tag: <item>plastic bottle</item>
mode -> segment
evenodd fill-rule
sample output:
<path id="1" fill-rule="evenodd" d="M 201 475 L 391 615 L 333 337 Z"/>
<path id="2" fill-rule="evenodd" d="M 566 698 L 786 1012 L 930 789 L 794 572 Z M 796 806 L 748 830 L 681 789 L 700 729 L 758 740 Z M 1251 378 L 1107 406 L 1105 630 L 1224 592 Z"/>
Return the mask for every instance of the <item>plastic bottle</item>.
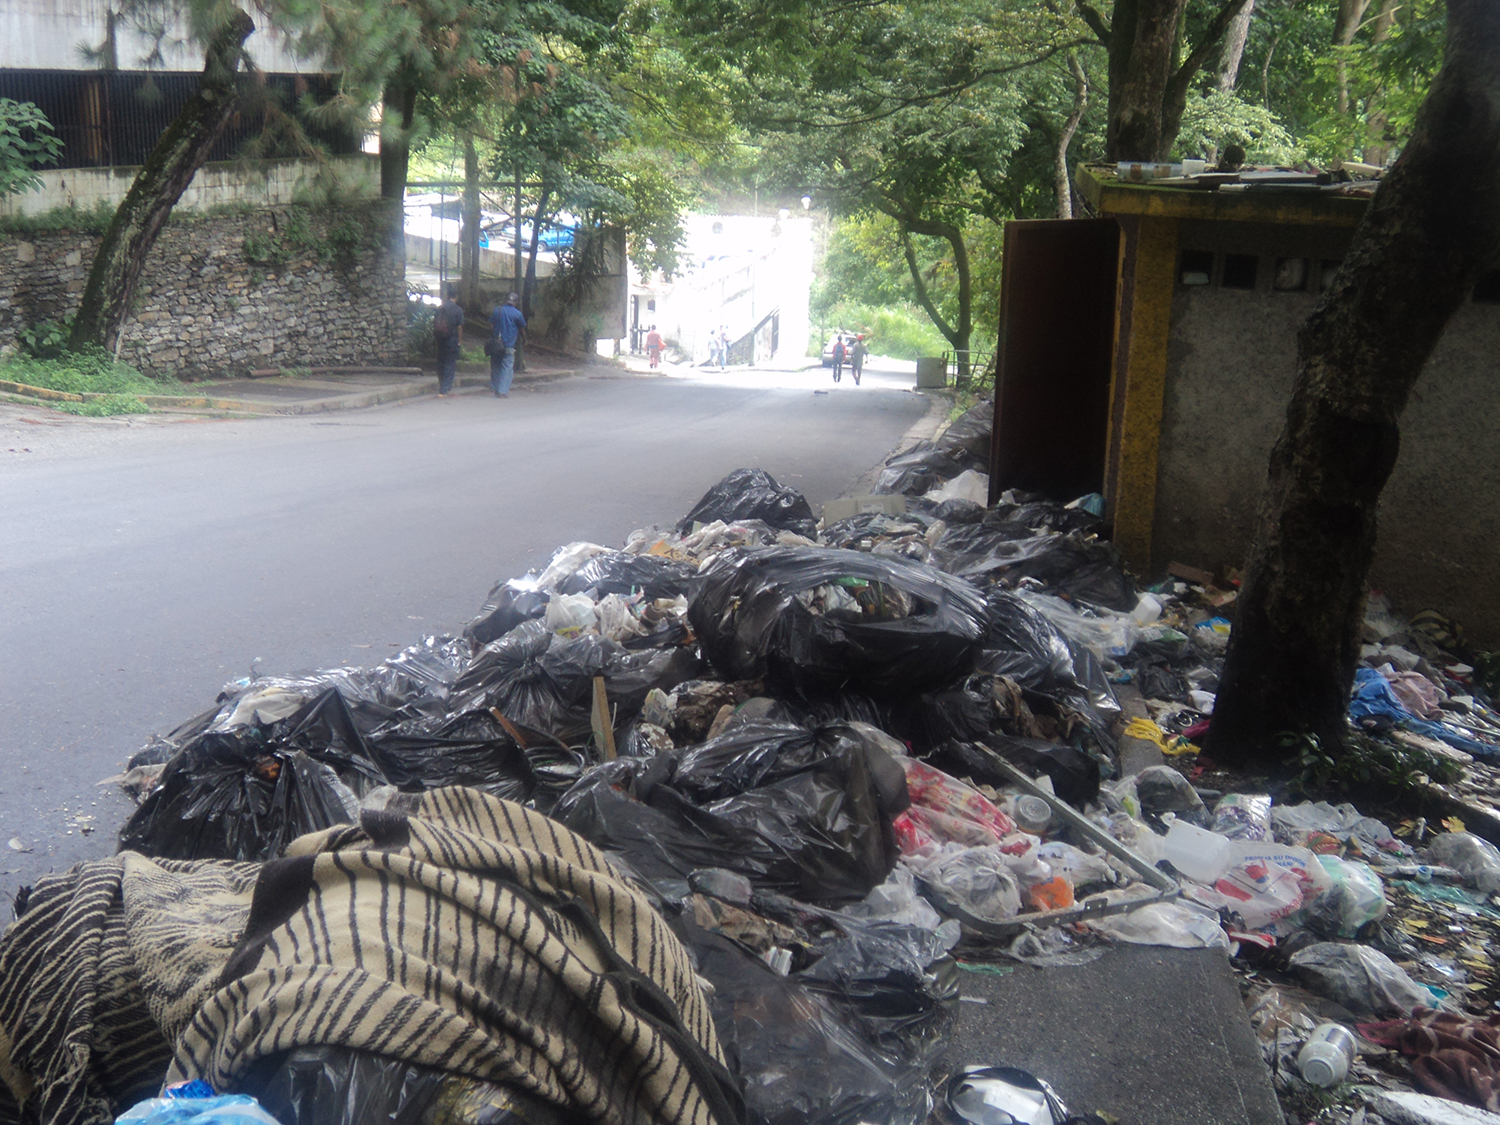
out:
<path id="1" fill-rule="evenodd" d="M 1356 1051 L 1356 1041 L 1353 1033 L 1338 1023 L 1326 1022 L 1315 1028 L 1297 1056 L 1297 1064 L 1302 1077 L 1312 1085 L 1325 1088 L 1337 1085 L 1346 1078 Z"/>
<path id="2" fill-rule="evenodd" d="M 1166 837 L 1159 842 L 1162 854 L 1185 878 L 1210 885 L 1224 875 L 1231 865 L 1233 857 L 1231 841 L 1215 833 L 1180 820 L 1174 820 Z"/>
<path id="3" fill-rule="evenodd" d="M 1052 809 L 1044 799 L 1027 794 L 1017 797 L 1014 803 L 1014 819 L 1021 829 L 1034 835 L 1042 835 L 1052 820 Z"/>

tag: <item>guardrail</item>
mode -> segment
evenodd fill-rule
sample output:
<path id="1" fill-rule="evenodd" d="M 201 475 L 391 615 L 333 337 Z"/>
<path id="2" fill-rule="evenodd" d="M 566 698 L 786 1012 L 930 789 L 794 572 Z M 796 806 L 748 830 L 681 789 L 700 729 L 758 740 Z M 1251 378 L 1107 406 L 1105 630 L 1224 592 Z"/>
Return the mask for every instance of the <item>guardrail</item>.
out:
<path id="1" fill-rule="evenodd" d="M 943 360 L 949 381 L 955 386 L 964 387 L 978 374 L 980 375 L 993 369 L 995 355 L 994 351 L 970 350 L 944 351 Z M 961 360 L 968 360 L 965 365 Z"/>

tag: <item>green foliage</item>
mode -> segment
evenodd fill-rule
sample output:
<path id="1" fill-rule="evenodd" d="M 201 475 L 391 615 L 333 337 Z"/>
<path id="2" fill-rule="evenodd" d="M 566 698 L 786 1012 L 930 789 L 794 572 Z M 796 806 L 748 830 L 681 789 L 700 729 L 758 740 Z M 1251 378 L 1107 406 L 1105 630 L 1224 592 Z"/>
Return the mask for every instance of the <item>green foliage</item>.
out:
<path id="1" fill-rule="evenodd" d="M 116 208 L 101 201 L 93 209 L 81 209 L 74 204 L 52 208 L 36 214 L 20 214 L 0 216 L 0 230 L 19 234 L 61 232 L 73 232 L 101 234 L 107 230 L 114 216 Z"/>
<path id="2" fill-rule="evenodd" d="M 1452 782 L 1463 773 L 1457 763 L 1418 748 L 1351 731 L 1341 751 L 1325 749 L 1316 736 L 1308 734 L 1286 734 L 1279 743 L 1290 752 L 1291 788 L 1307 796 L 1317 798 L 1379 783 L 1416 796 L 1425 781 Z"/>
<path id="3" fill-rule="evenodd" d="M 150 413 L 150 408 L 134 395 L 108 395 L 103 398 L 82 402 L 63 402 L 54 404 L 55 408 L 62 412 L 80 416 L 99 417 L 133 414 Z"/>
<path id="4" fill-rule="evenodd" d="M 431 357 L 436 355 L 436 347 L 433 331 L 433 325 L 436 308 L 409 293 L 407 302 L 408 318 L 407 346 L 409 354 L 415 357 Z"/>
<path id="5" fill-rule="evenodd" d="M 1286 130 L 1275 115 L 1264 107 L 1245 102 L 1237 95 L 1213 89 L 1206 92 L 1195 91 L 1189 92 L 1174 155 L 1179 159 L 1185 156 L 1202 156 L 1211 151 L 1220 151 L 1229 143 L 1239 143 L 1245 150 L 1248 162 L 1281 165 L 1296 165 L 1306 158 L 1305 150 Z"/>
<path id="6" fill-rule="evenodd" d="M 47 118 L 37 106 L 29 102 L 17 102 L 8 98 L 0 98 L 0 197 L 40 188 L 41 180 L 35 173 L 36 168 L 56 160 L 62 154 L 63 144 L 55 135 Z"/>
<path id="7" fill-rule="evenodd" d="M 17 344 L 26 355 L 36 358 L 49 359 L 58 357 L 63 352 L 72 329 L 72 316 L 60 321 L 45 319 L 19 330 L 16 336 Z"/>
<path id="8" fill-rule="evenodd" d="M 313 208 L 297 205 L 287 210 L 274 228 L 249 231 L 242 240 L 242 253 L 246 261 L 254 265 L 280 269 L 297 254 L 310 254 L 324 265 L 339 263 L 347 266 L 369 241 L 376 229 L 345 210 L 337 208 Z M 253 277 L 252 284 L 258 284 L 264 277 Z"/>
<path id="9" fill-rule="evenodd" d="M 101 393 L 114 396 L 181 394 L 181 385 L 174 379 L 148 377 L 130 365 L 115 361 L 111 355 L 102 349 L 92 347 L 76 352 L 64 352 L 55 358 L 43 358 L 14 354 L 0 361 L 0 379 L 36 387 L 74 393 Z"/>
<path id="10" fill-rule="evenodd" d="M 854 301 L 841 301 L 827 308 L 814 319 L 814 328 L 809 344 L 809 355 L 820 355 L 829 336 L 836 330 L 865 333 L 870 350 L 876 354 L 909 360 L 939 355 L 950 347 L 921 309 L 906 302 L 873 306 Z"/>

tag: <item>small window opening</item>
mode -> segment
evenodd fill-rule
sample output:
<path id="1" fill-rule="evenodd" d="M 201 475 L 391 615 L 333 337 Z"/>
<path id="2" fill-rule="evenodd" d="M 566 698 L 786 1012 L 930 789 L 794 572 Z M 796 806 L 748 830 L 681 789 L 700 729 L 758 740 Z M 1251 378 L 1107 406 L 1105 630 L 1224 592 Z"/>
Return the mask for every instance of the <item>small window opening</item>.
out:
<path id="1" fill-rule="evenodd" d="M 1182 252 L 1179 274 L 1179 283 L 1185 286 L 1208 286 L 1211 282 L 1213 263 L 1213 253 L 1208 251 L 1189 251 Z"/>
<path id="2" fill-rule="evenodd" d="M 1221 285 L 1224 289 L 1253 290 L 1256 286 L 1258 259 L 1252 255 L 1225 254 Z"/>
<path id="3" fill-rule="evenodd" d="M 1304 291 L 1307 287 L 1309 272 L 1309 261 L 1304 258 L 1277 258 L 1276 269 L 1273 281 L 1273 289 L 1279 291 Z"/>

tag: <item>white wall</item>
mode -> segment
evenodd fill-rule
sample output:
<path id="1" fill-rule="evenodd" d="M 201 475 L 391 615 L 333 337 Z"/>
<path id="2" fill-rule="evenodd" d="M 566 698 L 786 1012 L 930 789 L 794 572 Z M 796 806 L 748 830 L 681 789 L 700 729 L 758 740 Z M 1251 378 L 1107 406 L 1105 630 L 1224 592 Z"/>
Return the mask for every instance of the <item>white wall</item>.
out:
<path id="1" fill-rule="evenodd" d="M 256 162 L 248 166 L 235 161 L 208 164 L 194 176 L 178 205 L 178 210 L 199 211 L 218 205 L 241 204 L 272 207 L 294 202 L 319 174 L 320 166 L 309 162 L 283 160 Z M 55 208 L 72 206 L 90 211 L 102 202 L 115 207 L 124 199 L 139 169 L 131 167 L 41 170 L 36 174 L 44 182 L 41 191 L 30 191 L 0 199 L 0 215 L 38 214 Z M 342 196 L 370 199 L 379 197 L 379 161 L 363 154 L 327 158 L 333 174 L 338 176 Z"/>
<path id="2" fill-rule="evenodd" d="M 107 38 L 109 3 L 105 0 L 0 0 L 0 69 L 96 69 L 97 63 L 86 60 L 79 48 L 98 48 Z M 310 73 L 322 70 L 320 59 L 302 60 L 296 56 L 290 39 L 269 26 L 264 15 L 252 5 L 241 3 L 255 21 L 256 29 L 247 41 L 247 50 L 259 68 L 270 73 Z M 204 66 L 203 47 L 188 41 L 186 24 L 173 27 L 163 45 L 163 61 L 155 68 L 170 71 L 200 71 Z M 116 25 L 117 66 L 123 70 L 139 69 L 154 43 L 126 21 Z"/>

